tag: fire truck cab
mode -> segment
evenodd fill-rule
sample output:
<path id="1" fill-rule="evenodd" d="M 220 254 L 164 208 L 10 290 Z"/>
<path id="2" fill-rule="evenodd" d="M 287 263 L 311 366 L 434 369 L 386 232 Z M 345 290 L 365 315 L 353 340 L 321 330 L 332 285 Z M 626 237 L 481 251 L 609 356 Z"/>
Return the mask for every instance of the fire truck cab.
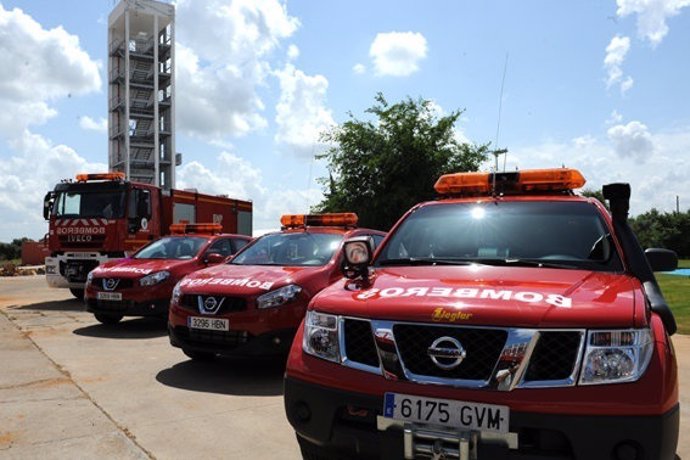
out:
<path id="1" fill-rule="evenodd" d="M 192 222 L 211 222 L 221 224 L 223 232 L 251 235 L 252 203 L 225 197 L 205 195 L 194 191 L 164 190 L 152 185 L 126 181 L 123 173 L 77 174 L 76 181 L 66 180 L 56 185 L 54 190 L 45 195 L 43 212 L 44 218 L 49 221 L 48 245 L 51 255 L 46 258 L 46 280 L 50 287 L 69 288 L 76 297 L 82 298 L 88 273 L 103 262 L 124 257 L 163 235 L 168 234 L 171 224 L 183 221 Z"/>

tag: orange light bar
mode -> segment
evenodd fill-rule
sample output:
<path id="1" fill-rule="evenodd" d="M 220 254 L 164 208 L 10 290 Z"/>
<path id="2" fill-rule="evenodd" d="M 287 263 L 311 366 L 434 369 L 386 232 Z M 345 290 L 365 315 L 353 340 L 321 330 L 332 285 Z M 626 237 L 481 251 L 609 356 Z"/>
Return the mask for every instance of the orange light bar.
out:
<path id="1" fill-rule="evenodd" d="M 567 168 L 554 168 L 552 169 L 539 169 L 505 173 L 498 173 L 496 186 L 499 191 L 509 190 L 514 193 L 533 191 L 564 191 L 583 187 L 586 181 L 578 170 Z M 492 173 L 469 172 L 442 175 L 437 181 L 434 187 L 437 192 L 442 195 L 453 194 L 479 195 L 488 194 L 492 191 L 494 177 Z"/>
<path id="2" fill-rule="evenodd" d="M 447 174 L 440 177 L 434 186 L 435 190 L 440 194 L 459 194 L 466 193 L 477 194 L 488 193 L 490 189 L 489 177 L 490 173 L 473 172 L 468 173 L 461 173 Z"/>
<path id="3" fill-rule="evenodd" d="M 302 214 L 296 215 L 285 215 L 281 216 L 281 225 L 288 228 L 291 228 L 303 226 L 353 226 L 357 225 L 358 217 L 356 213 L 327 213 L 323 214 L 307 215 Z"/>
<path id="4" fill-rule="evenodd" d="M 114 181 L 116 180 L 120 181 L 125 179 L 125 174 L 122 172 L 112 172 L 108 173 L 82 173 L 76 175 L 76 180 L 80 182 L 84 182 L 92 180 L 110 180 Z"/>
<path id="5" fill-rule="evenodd" d="M 519 183 L 524 190 L 569 190 L 583 187 L 586 182 L 585 178 L 578 170 L 566 168 L 560 168 L 556 169 L 547 169 L 527 170 L 519 172 Z"/>
<path id="6" fill-rule="evenodd" d="M 190 233 L 201 234 L 211 234 L 220 233 L 222 230 L 222 225 L 217 223 L 213 224 L 207 223 L 178 223 L 170 225 L 170 234 L 177 235 Z"/>

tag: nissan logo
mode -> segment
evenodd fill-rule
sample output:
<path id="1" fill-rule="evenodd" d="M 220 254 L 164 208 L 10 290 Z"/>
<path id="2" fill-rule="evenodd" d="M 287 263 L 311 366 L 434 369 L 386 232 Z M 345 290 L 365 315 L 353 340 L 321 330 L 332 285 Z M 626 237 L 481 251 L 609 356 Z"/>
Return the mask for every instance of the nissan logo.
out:
<path id="1" fill-rule="evenodd" d="M 215 297 L 210 296 L 203 299 L 203 297 L 199 295 L 198 300 L 198 304 L 200 313 L 213 314 L 217 313 L 225 299 L 221 298 L 219 302 Z"/>
<path id="2" fill-rule="evenodd" d="M 427 350 L 427 353 L 435 364 L 440 368 L 446 370 L 450 370 L 459 366 L 466 356 L 466 352 L 461 343 L 456 338 L 445 336 L 436 339 Z"/>
<path id="3" fill-rule="evenodd" d="M 119 283 L 119 279 L 108 278 L 103 280 L 103 288 L 106 290 L 111 291 L 115 289 Z"/>

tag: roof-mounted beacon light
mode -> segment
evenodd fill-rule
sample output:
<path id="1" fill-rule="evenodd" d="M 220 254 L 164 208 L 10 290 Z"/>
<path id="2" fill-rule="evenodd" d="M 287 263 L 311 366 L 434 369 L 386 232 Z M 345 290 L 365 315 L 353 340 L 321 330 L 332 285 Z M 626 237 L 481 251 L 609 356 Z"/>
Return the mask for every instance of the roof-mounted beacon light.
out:
<path id="1" fill-rule="evenodd" d="M 85 182 L 94 180 L 98 180 L 123 181 L 125 178 L 125 174 L 122 172 L 111 172 L 107 173 L 81 173 L 76 175 L 76 180 L 79 182 Z"/>
<path id="2" fill-rule="evenodd" d="M 210 235 L 222 232 L 222 225 L 217 223 L 177 223 L 170 226 L 170 233 L 174 235 L 179 235 L 192 233 L 197 234 L 210 234 Z"/>
<path id="3" fill-rule="evenodd" d="M 332 226 L 353 227 L 357 225 L 358 221 L 358 216 L 354 213 L 327 213 L 323 214 L 315 214 L 311 215 L 301 214 L 288 214 L 281 216 L 281 225 L 285 228 L 292 228 L 308 226 Z"/>
<path id="4" fill-rule="evenodd" d="M 474 172 L 447 174 L 440 177 L 433 188 L 441 195 L 487 195 L 493 193 L 502 193 L 509 192 L 516 193 L 536 191 L 568 191 L 584 186 L 586 180 L 578 170 L 569 168 L 556 168 L 552 169 L 542 169 L 526 170 L 510 173 L 497 173 L 496 188 L 501 187 L 501 190 L 491 190 L 494 183 L 494 174 Z"/>

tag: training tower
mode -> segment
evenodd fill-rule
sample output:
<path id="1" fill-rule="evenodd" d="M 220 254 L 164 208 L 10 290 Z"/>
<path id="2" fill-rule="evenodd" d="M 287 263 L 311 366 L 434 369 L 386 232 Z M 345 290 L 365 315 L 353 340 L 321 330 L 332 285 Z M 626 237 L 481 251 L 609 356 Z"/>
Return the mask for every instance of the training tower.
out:
<path id="1" fill-rule="evenodd" d="M 108 96 L 109 170 L 124 172 L 128 180 L 158 185 L 168 190 L 175 186 L 175 165 L 180 160 L 175 153 L 175 125 L 174 116 L 175 106 L 174 61 L 174 5 L 154 0 L 121 0 L 110 13 L 108 23 Z"/>

